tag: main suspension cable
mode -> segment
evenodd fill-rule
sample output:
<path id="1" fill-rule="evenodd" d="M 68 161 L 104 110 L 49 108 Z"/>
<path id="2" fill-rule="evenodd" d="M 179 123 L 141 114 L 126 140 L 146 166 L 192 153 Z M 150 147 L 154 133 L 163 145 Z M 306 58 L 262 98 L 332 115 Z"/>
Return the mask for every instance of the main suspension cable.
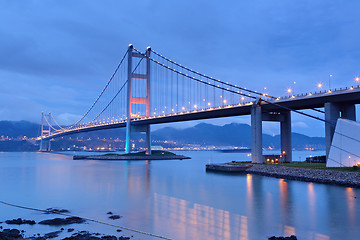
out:
<path id="1" fill-rule="evenodd" d="M 75 123 L 71 126 L 68 128 L 71 128 L 75 126 L 83 120 L 89 113 L 94 107 L 104 93 L 107 88 L 112 81 L 120 67 L 128 53 L 128 50 L 127 50 L 124 55 L 114 72 L 109 80 L 100 94 L 92 105 L 84 115 Z"/>
<path id="2" fill-rule="evenodd" d="M 276 99 L 276 97 L 268 95 L 269 94 L 261 93 L 245 88 L 234 85 L 227 82 L 223 82 L 220 80 L 209 76 L 195 71 L 175 62 L 175 61 L 172 60 L 151 49 L 152 52 L 156 55 L 173 64 L 183 69 L 198 75 L 206 78 L 210 80 L 213 80 L 225 85 L 245 91 L 255 94 L 267 97 L 274 99 Z"/>
<path id="3" fill-rule="evenodd" d="M 219 85 L 212 84 L 211 82 L 205 82 L 202 80 L 188 75 L 178 71 L 178 70 L 170 68 L 170 67 L 163 64 L 142 53 L 138 50 L 134 48 L 135 52 L 136 51 L 155 63 L 167 69 L 176 73 L 184 76 L 194 81 L 200 82 L 209 86 L 226 91 L 232 93 L 239 94 L 237 95 L 245 96 L 259 101 L 259 97 L 255 97 L 250 95 L 251 94 L 245 94 L 239 91 L 235 91 L 231 89 L 223 87 Z M 295 112 L 302 115 L 324 122 L 331 123 L 325 120 L 315 116 L 296 110 L 289 108 L 273 102 L 260 98 L 261 101 L 274 105 L 278 107 L 286 110 Z M 199 74 L 190 69 L 186 69 L 186 70 L 194 73 L 199 75 Z M 219 83 L 229 86 L 231 85 L 221 82 Z M 181 67 L 180 63 L 177 65 Z M 240 88 L 235 86 L 234 86 L 236 88 Z"/>

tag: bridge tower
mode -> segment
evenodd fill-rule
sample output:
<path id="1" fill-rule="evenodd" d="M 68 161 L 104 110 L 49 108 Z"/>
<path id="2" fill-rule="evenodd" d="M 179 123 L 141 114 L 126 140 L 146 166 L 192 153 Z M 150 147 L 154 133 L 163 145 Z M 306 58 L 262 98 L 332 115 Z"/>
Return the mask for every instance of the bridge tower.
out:
<path id="1" fill-rule="evenodd" d="M 41 129 L 41 135 L 40 146 L 39 151 L 51 151 L 51 143 L 50 139 L 47 141 L 43 140 L 43 138 L 51 134 L 51 120 L 52 116 L 51 113 L 46 114 L 43 112 L 42 111 Z"/>
<path id="2" fill-rule="evenodd" d="M 150 129 L 150 125 L 134 125 L 130 122 L 133 116 L 132 109 L 132 104 L 146 104 L 146 116 L 149 117 L 150 115 L 150 61 L 149 57 L 150 57 L 151 48 L 148 46 L 145 55 L 133 51 L 133 45 L 130 44 L 128 50 L 128 72 L 127 95 L 127 116 L 126 135 L 125 152 L 130 154 L 131 150 L 131 132 L 146 132 L 146 140 L 147 154 L 151 154 L 151 144 Z M 133 87 L 132 81 L 136 79 L 146 81 L 146 97 L 133 96 L 132 86 Z M 133 73 L 133 58 L 145 58 L 146 62 L 146 72 L 138 74 L 139 73 Z"/>

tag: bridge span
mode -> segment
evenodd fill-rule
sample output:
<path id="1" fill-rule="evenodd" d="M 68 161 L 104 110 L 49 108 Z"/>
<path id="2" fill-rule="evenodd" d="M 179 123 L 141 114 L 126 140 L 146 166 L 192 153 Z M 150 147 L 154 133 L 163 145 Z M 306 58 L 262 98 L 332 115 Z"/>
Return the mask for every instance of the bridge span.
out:
<path id="1" fill-rule="evenodd" d="M 146 141 L 148 153 L 151 153 L 150 125 L 168 123 L 247 115 L 251 115 L 251 132 L 252 162 L 257 163 L 265 162 L 262 155 L 262 121 L 269 121 L 280 122 L 281 150 L 286 162 L 292 161 L 291 130 L 291 112 L 294 112 L 325 122 L 326 152 L 328 156 L 336 122 L 339 117 L 356 121 L 355 104 L 360 104 L 360 86 L 325 91 L 301 94 L 295 96 L 279 97 L 273 97 L 265 93 L 260 93 L 201 74 L 183 66 L 167 58 L 148 48 L 144 54 L 130 46 L 126 53 L 104 89 L 85 115 L 75 124 L 65 128 L 60 126 L 51 115 L 43 115 L 42 134 L 36 139 L 41 141 L 39 150 L 44 150 L 44 143 L 48 142 L 47 150 L 50 150 L 50 139 L 78 133 L 126 127 L 126 152 L 130 152 L 131 133 L 137 131 L 146 133 Z M 301 110 L 312 109 L 325 114 L 324 118 L 316 117 Z M 115 81 L 117 74 L 119 79 L 117 83 Z M 156 57 L 150 57 L 152 52 Z M 317 109 L 324 107 L 324 111 Z M 98 105 L 100 110 L 95 110 Z M 86 122 L 86 117 L 91 120 Z M 108 93 L 109 97 L 104 96 Z"/>

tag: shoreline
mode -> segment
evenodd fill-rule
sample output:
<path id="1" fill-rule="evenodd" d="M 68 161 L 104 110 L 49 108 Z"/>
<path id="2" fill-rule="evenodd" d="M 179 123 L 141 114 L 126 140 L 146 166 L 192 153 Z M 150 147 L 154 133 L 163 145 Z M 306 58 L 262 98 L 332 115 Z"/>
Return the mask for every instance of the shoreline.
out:
<path id="1" fill-rule="evenodd" d="M 360 188 L 360 173 L 352 172 L 346 172 L 330 170 L 326 170 L 312 169 L 296 167 L 277 166 L 267 165 L 262 165 L 254 164 L 253 166 L 245 171 L 247 173 L 265 176 L 306 182 L 310 182 L 328 184 L 343 186 L 347 187 Z"/>

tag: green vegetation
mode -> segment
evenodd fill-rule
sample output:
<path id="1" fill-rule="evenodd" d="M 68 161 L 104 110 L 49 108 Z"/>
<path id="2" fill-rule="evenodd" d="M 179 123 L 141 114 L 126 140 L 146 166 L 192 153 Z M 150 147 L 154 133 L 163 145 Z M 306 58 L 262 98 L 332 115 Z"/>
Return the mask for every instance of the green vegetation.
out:
<path id="1" fill-rule="evenodd" d="M 356 166 L 350 167 L 326 167 L 326 163 L 317 163 L 299 162 L 294 162 L 290 163 L 284 163 L 274 164 L 270 164 L 268 165 L 274 166 L 278 166 L 295 167 L 312 169 L 329 170 L 339 171 L 350 172 L 360 172 L 360 167 Z M 252 164 L 250 161 L 238 162 L 233 161 L 234 164 L 240 164 L 238 165 L 245 164 Z"/>
<path id="2" fill-rule="evenodd" d="M 273 165 L 275 166 L 279 166 L 296 167 L 313 169 L 330 170 L 338 171 L 353 172 L 360 172 L 360 167 L 356 166 L 352 167 L 326 167 L 326 163 L 317 163 L 299 162 L 294 162 L 290 163 L 283 163 Z"/>
<path id="3" fill-rule="evenodd" d="M 117 154 L 111 153 L 105 154 L 102 156 L 175 156 L 177 155 L 171 152 L 158 150 L 152 150 L 151 153 L 151 155 L 147 155 L 145 151 L 138 152 L 134 153 L 122 154 Z"/>

